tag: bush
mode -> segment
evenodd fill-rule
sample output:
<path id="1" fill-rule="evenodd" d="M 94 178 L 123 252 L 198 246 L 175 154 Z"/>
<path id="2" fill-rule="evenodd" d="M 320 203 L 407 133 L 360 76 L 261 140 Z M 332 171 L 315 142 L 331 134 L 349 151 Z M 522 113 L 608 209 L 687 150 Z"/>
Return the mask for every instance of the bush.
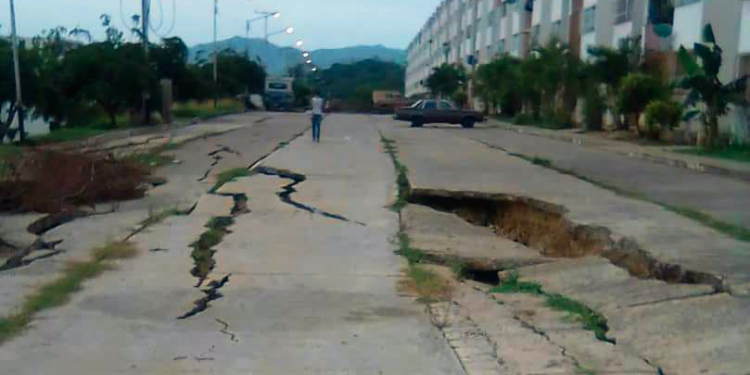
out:
<path id="1" fill-rule="evenodd" d="M 670 130 L 678 126 L 682 118 L 683 113 L 683 109 L 680 104 L 670 100 L 658 100 L 650 103 L 645 110 L 645 120 L 647 132 L 650 137 L 655 139 L 658 138 L 659 132 L 662 129 L 668 129 Z"/>
<path id="2" fill-rule="evenodd" d="M 517 125 L 530 125 L 534 123 L 534 119 L 532 115 L 522 113 L 513 117 L 512 122 Z"/>
<path id="3" fill-rule="evenodd" d="M 628 114 L 632 116 L 629 125 L 637 129 L 639 117 L 649 103 L 659 99 L 664 98 L 667 91 L 665 86 L 659 78 L 651 75 L 640 73 L 630 73 L 622 80 L 618 100 L 619 106 L 623 114 Z"/>
<path id="4" fill-rule="evenodd" d="M 603 117 L 606 110 L 606 100 L 603 95 L 599 92 L 598 88 L 591 88 L 586 91 L 583 105 L 586 130 L 602 130 L 603 126 Z"/>

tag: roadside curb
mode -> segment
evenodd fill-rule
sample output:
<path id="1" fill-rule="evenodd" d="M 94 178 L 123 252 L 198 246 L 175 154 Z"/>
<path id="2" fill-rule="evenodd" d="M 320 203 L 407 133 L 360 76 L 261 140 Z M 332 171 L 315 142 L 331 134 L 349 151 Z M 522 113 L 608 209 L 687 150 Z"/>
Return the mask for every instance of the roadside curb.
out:
<path id="1" fill-rule="evenodd" d="M 521 134 L 529 135 L 567 142 L 580 146 L 597 148 L 602 150 L 627 156 L 627 157 L 649 161 L 654 163 L 692 170 L 702 173 L 711 174 L 728 177 L 750 182 L 750 171 L 744 171 L 696 162 L 687 161 L 676 158 L 669 158 L 641 152 L 632 152 L 610 148 L 603 142 L 596 142 L 581 136 L 566 135 L 560 134 L 552 134 L 497 121 L 493 121 L 498 125 L 500 129 L 511 131 Z"/>

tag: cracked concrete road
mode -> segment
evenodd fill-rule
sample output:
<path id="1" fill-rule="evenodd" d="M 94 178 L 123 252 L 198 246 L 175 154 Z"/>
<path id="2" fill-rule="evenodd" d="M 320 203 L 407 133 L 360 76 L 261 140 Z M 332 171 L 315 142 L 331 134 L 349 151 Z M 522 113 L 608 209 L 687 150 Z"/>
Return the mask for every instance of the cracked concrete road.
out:
<path id="1" fill-rule="evenodd" d="M 173 217 L 132 238 L 140 250 L 138 258 L 119 262 L 117 269 L 89 282 L 67 305 L 41 314 L 26 333 L 0 347 L 0 361 L 3 374 L 30 374 L 344 374 L 464 374 L 464 369 L 438 328 L 432 325 L 423 305 L 396 291 L 405 262 L 394 254 L 391 239 L 398 229 L 398 216 L 386 207 L 394 195 L 393 170 L 388 156 L 382 152 L 378 132 L 365 116 L 333 116 L 325 119 L 322 144 L 314 144 L 304 136 L 271 155 L 262 165 L 304 175 L 307 179 L 295 186 L 294 200 L 316 209 L 312 212 L 298 209 L 277 196 L 290 181 L 276 176 L 258 174 L 229 183 L 219 193 L 247 194 L 250 213 L 236 216 L 230 232 L 215 249 L 216 266 L 207 278 L 218 281 L 230 274 L 230 280 L 220 290 L 221 295 L 202 313 L 183 321 L 175 318 L 190 310 L 203 293 L 194 286 L 190 244 L 200 236 L 212 215 L 228 215 L 228 208 Z M 173 166 L 175 176 L 197 156 L 182 152 L 183 165 Z M 303 116 L 285 115 L 274 122 L 302 122 Z M 351 223 L 318 214 L 328 212 L 347 218 Z M 190 183 L 187 194 L 194 198 L 200 189 Z M 243 143 L 235 132 L 226 146 Z M 231 167 L 233 155 L 221 160 Z"/>

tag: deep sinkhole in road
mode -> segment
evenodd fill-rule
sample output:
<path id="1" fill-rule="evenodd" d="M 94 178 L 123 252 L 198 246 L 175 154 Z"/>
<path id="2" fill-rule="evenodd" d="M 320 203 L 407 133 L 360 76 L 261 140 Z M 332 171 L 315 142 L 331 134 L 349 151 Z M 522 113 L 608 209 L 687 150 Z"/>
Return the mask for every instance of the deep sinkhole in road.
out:
<path id="1" fill-rule="evenodd" d="M 407 200 L 412 204 L 421 205 L 443 212 L 452 213 L 474 225 L 492 228 L 497 235 L 539 251 L 543 256 L 555 258 L 577 258 L 589 256 L 600 256 L 609 260 L 612 264 L 628 271 L 632 276 L 644 279 L 655 279 L 671 283 L 712 285 L 718 293 L 724 289 L 721 278 L 710 274 L 685 269 L 678 265 L 664 263 L 657 260 L 646 251 L 640 248 L 634 239 L 626 239 L 614 240 L 611 232 L 608 228 L 588 225 L 578 225 L 565 218 L 566 211 L 563 207 L 530 198 L 499 194 L 490 194 L 478 192 L 461 192 L 426 189 L 411 189 Z M 480 277 L 485 270 L 477 270 Z"/>

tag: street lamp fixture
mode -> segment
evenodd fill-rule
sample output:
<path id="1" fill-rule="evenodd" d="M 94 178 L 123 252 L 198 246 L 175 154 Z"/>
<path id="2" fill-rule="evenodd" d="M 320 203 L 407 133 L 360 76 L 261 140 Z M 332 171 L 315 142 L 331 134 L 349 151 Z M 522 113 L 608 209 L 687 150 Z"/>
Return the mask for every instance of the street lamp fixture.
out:
<path id="1" fill-rule="evenodd" d="M 319 69 L 317 67 L 313 67 L 311 70 L 313 72 L 315 72 Z"/>
<path id="2" fill-rule="evenodd" d="M 279 12 L 274 12 L 271 17 L 275 18 L 277 19 L 281 17 L 281 13 Z"/>
<path id="3" fill-rule="evenodd" d="M 303 46 L 304 44 L 305 43 L 301 40 L 298 40 L 295 44 L 296 47 L 299 48 Z"/>
<path id="4" fill-rule="evenodd" d="M 292 27 L 287 27 L 285 29 L 271 33 L 270 33 L 266 36 L 269 37 L 281 34 L 293 34 L 294 32 L 294 28 Z"/>
<path id="5" fill-rule="evenodd" d="M 312 64 L 312 60 L 310 59 L 309 58 L 306 62 L 306 64 Z"/>

